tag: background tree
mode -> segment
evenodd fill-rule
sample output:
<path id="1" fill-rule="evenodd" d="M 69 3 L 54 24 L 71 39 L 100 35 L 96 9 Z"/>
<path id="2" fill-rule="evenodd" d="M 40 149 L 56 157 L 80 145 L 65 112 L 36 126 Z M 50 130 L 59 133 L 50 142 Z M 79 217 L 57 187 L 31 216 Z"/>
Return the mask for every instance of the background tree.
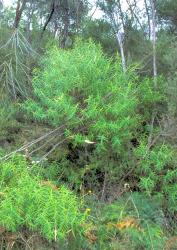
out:
<path id="1" fill-rule="evenodd" d="M 17 29 L 19 25 L 23 11 L 24 11 L 26 3 L 26 0 L 21 0 L 23 1 L 19 0 L 17 2 L 16 12 L 14 24 L 14 28 Z"/>
<path id="2" fill-rule="evenodd" d="M 120 1 L 98 1 L 98 3 L 100 7 L 104 12 L 106 17 L 107 17 L 110 22 L 112 28 L 116 38 L 121 57 L 122 65 L 124 72 L 126 71 L 126 62 L 124 48 L 123 42 L 123 38 L 125 34 L 124 27 L 125 29 L 124 17 Z"/>

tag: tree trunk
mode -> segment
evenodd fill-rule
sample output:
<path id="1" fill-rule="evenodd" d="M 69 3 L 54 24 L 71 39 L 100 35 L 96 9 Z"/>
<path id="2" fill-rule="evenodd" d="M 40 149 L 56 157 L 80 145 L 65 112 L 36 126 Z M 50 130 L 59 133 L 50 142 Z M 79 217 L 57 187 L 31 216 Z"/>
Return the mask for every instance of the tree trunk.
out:
<path id="1" fill-rule="evenodd" d="M 47 26 L 50 22 L 52 18 L 55 11 L 55 0 L 53 0 L 51 4 L 50 11 L 50 12 L 46 21 L 43 28 L 41 35 L 42 38 L 43 36 L 43 35 L 47 27 Z"/>
<path id="2" fill-rule="evenodd" d="M 149 33 L 148 31 L 149 35 L 148 33 L 149 36 L 149 40 L 151 37 L 151 25 L 149 12 L 148 7 L 147 0 L 144 0 L 146 12 L 148 21 L 148 29 Z"/>
<path id="3" fill-rule="evenodd" d="M 120 0 L 117 2 L 118 10 L 119 10 L 119 14 L 122 24 L 123 29 L 125 32 L 125 26 L 124 17 L 121 5 Z"/>
<path id="4" fill-rule="evenodd" d="M 30 37 L 31 31 L 30 31 L 32 20 L 33 15 L 34 11 L 34 3 L 32 0 L 30 3 L 28 12 L 27 17 L 26 33 L 26 37 L 28 41 L 29 43 L 30 41 Z"/>
<path id="5" fill-rule="evenodd" d="M 125 73 L 126 71 L 126 63 L 124 51 L 122 38 L 120 32 L 116 32 L 115 36 L 116 35 L 117 42 L 119 46 L 121 56 L 122 68 Z"/>
<path id="6" fill-rule="evenodd" d="M 19 25 L 23 11 L 25 8 L 26 4 L 26 0 L 23 0 L 21 4 L 21 1 L 19 0 L 17 1 L 16 14 L 14 24 L 14 28 L 17 29 Z"/>
<path id="7" fill-rule="evenodd" d="M 117 43 L 120 50 L 120 51 L 122 66 L 123 71 L 126 72 L 126 62 L 125 55 L 124 51 L 123 42 L 120 29 L 119 26 L 118 22 L 117 24 L 113 13 L 110 13 L 109 17 L 111 21 L 112 25 L 112 28 L 116 37 Z M 123 23 L 122 24 L 123 26 Z M 124 32 L 124 29 L 123 30 Z"/>
<path id="8" fill-rule="evenodd" d="M 156 50 L 156 15 L 155 0 L 151 0 L 152 16 L 152 36 L 153 52 L 153 68 L 154 84 L 156 88 L 157 85 L 157 65 Z"/>
<path id="9" fill-rule="evenodd" d="M 64 26 L 62 34 L 61 47 L 64 48 L 65 48 L 66 43 L 69 33 L 70 20 L 69 13 L 70 15 L 69 11 L 69 7 L 68 0 L 66 0 L 64 8 L 64 21 L 63 19 Z"/>

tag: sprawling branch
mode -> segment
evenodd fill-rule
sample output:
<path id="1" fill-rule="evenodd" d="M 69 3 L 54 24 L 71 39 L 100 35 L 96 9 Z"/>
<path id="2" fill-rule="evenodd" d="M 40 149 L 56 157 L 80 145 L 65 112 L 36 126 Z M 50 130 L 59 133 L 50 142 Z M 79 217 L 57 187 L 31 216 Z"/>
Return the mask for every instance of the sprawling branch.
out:
<path id="1" fill-rule="evenodd" d="M 126 0 L 127 3 L 131 13 L 132 17 L 134 17 L 136 20 L 140 28 L 143 30 L 143 28 L 138 16 L 137 15 L 133 8 L 132 3 L 131 5 L 130 0 Z M 134 5 L 136 9 L 136 1 L 134 1 Z"/>

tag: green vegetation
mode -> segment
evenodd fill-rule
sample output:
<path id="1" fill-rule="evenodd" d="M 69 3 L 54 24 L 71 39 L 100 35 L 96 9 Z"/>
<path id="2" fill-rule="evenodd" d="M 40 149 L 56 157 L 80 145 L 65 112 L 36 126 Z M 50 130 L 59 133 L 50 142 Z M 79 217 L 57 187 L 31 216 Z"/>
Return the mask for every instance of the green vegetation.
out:
<path id="1" fill-rule="evenodd" d="M 81 225 L 84 221 L 86 216 L 78 210 L 81 209 L 79 201 L 72 192 L 63 186 L 58 187 L 48 181 L 44 181 L 37 172 L 36 166 L 32 166 L 29 168 L 24 158 L 19 156 L 5 163 L 1 164 L 0 175 L 1 198 L 0 205 L 0 216 L 1 226 L 6 230 L 16 232 L 24 227 L 33 231 L 38 231 L 49 240 L 65 239 L 69 233 L 73 235 L 77 233 L 81 233 Z"/>
<path id="2" fill-rule="evenodd" d="M 87 0 L 62 1 L 18 0 L 9 9 L 0 1 L 0 162 L 0 250 L 125 250 L 172 250 L 177 249 L 177 156 L 176 149 L 177 121 L 176 74 L 177 70 L 176 11 L 177 4 L 175 0 L 140 1 L 134 0 L 127 1 L 127 8 L 124 1 L 96 0 L 96 11 Z M 102 17 L 94 19 L 95 14 L 99 14 L 98 10 L 102 11 Z"/>
<path id="3" fill-rule="evenodd" d="M 12 104 L 9 105 L 8 101 L 6 104 L 5 102 L 0 105 L 0 128 L 1 126 L 0 135 L 0 140 L 1 142 L 9 140 L 13 140 L 12 135 L 13 133 L 18 132 L 19 128 L 20 128 L 20 124 L 17 122 L 16 117 L 16 116 L 18 109 L 17 104 L 16 106 L 14 102 L 14 108 Z"/>
<path id="4" fill-rule="evenodd" d="M 97 221 L 98 235 L 99 240 L 98 240 L 96 249 L 108 249 L 112 248 L 121 249 L 126 249 L 128 246 L 132 249 L 137 249 L 141 248 L 146 249 L 159 249 L 163 248 L 166 237 L 163 231 L 164 215 L 160 207 L 161 205 L 157 198 L 145 198 L 144 194 L 135 193 L 128 193 L 122 198 L 114 202 L 110 205 L 104 206 L 101 211 L 98 215 Z"/>
<path id="5" fill-rule="evenodd" d="M 135 136 L 138 141 L 143 133 L 143 121 L 149 118 L 151 112 L 149 109 L 150 105 L 155 105 L 157 102 L 162 100 L 162 95 L 157 92 L 156 96 L 153 96 L 153 86 L 150 80 L 146 79 L 141 82 L 133 68 L 129 69 L 125 75 L 122 71 L 119 59 L 111 60 L 105 57 L 100 47 L 91 42 L 84 43 L 79 41 L 72 50 L 66 51 L 60 50 L 55 47 L 49 51 L 42 61 L 41 70 L 35 70 L 35 75 L 33 79 L 33 87 L 35 95 L 35 99 L 27 100 L 23 106 L 25 111 L 38 121 L 47 123 L 56 127 L 65 124 L 64 133 L 65 148 L 70 143 L 73 148 L 73 153 L 78 154 L 78 159 L 68 161 L 68 168 L 77 169 L 84 174 L 79 173 L 80 178 L 84 178 L 84 175 L 91 174 L 90 185 L 91 190 L 95 185 L 96 177 L 98 171 L 104 175 L 107 174 L 107 185 L 121 179 L 132 167 L 131 160 L 134 155 L 133 148 L 131 141 Z M 72 170 L 68 171 L 65 164 L 63 171 L 70 174 Z M 61 161 L 67 154 L 56 160 Z M 94 144 L 89 147 L 89 142 Z M 137 132 L 142 130 L 142 133 Z"/>
<path id="6" fill-rule="evenodd" d="M 177 190 L 176 181 L 177 175 L 175 163 L 176 162 L 176 158 L 172 148 L 167 145 L 163 144 L 155 147 L 149 153 L 146 145 L 141 145 L 136 151 L 137 156 L 140 160 L 139 164 L 139 168 L 137 170 L 137 174 L 142 177 L 140 179 L 139 185 L 142 190 L 146 191 L 148 195 L 155 194 L 165 197 L 164 203 L 168 208 L 170 210 L 175 213 L 176 211 L 176 206 Z"/>

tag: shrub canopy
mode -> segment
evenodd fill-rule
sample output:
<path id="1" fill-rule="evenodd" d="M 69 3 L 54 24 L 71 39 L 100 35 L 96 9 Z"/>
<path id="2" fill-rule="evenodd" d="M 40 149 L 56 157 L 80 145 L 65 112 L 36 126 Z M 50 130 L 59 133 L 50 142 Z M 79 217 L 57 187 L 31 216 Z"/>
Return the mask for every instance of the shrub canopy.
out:
<path id="1" fill-rule="evenodd" d="M 132 161 L 132 139 L 140 136 L 143 129 L 143 120 L 149 118 L 152 110 L 152 105 L 161 99 L 161 95 L 158 93 L 154 96 L 153 89 L 153 81 L 146 79 L 142 81 L 138 78 L 134 68 L 127 69 L 126 74 L 123 72 L 119 58 L 109 59 L 104 55 L 100 46 L 95 44 L 91 41 L 87 42 L 77 41 L 74 48 L 70 50 L 64 50 L 53 47 L 50 50 L 42 60 L 40 69 L 34 71 L 33 85 L 35 96 L 34 98 L 25 102 L 24 106 L 25 110 L 37 120 L 48 123 L 53 126 L 59 126 L 64 125 L 65 140 L 81 149 L 78 156 L 79 161 L 75 162 L 77 167 L 79 166 L 83 167 L 87 165 L 87 169 L 107 171 L 111 178 L 114 182 L 114 174 L 120 177 L 126 173 L 122 170 L 122 166 L 128 168 L 128 164 Z M 85 145 L 92 142 L 94 143 L 91 148 Z"/>

